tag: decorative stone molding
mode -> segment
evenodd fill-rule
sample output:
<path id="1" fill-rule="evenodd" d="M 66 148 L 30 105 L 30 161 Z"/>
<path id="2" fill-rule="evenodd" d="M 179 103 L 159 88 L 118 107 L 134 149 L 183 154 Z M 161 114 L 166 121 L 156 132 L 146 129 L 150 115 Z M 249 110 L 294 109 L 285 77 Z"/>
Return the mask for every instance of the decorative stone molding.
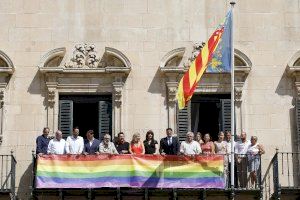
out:
<path id="1" fill-rule="evenodd" d="M 113 82 L 112 85 L 113 83 L 113 88 L 114 102 L 116 105 L 116 106 L 120 107 L 122 103 L 122 96 L 123 84 L 124 86 L 123 82 Z"/>
<path id="2" fill-rule="evenodd" d="M 176 82 L 166 82 L 166 84 L 168 92 L 168 103 L 173 105 L 173 107 L 176 103 L 176 96 L 178 83 Z"/>
<path id="3" fill-rule="evenodd" d="M 190 68 L 189 67 L 196 58 L 201 51 L 205 44 L 203 41 L 200 45 L 200 43 L 195 43 L 193 46 L 193 50 L 191 55 L 188 59 L 184 64 L 185 69 L 186 68 Z"/>
<path id="4" fill-rule="evenodd" d="M 106 47 L 102 57 L 98 56 L 95 45 L 91 44 L 77 44 L 71 58 L 67 58 L 65 48 L 58 48 L 50 51 L 43 56 L 39 65 L 39 70 L 44 76 L 47 89 L 47 103 L 48 126 L 53 130 L 58 129 L 58 115 L 59 107 L 58 102 L 60 93 L 67 94 L 94 94 L 111 93 L 113 98 L 113 119 L 117 119 L 113 124 L 113 133 L 116 131 L 121 131 L 121 118 L 122 92 L 124 83 L 131 69 L 131 64 L 128 58 L 121 52 L 114 48 Z"/>
<path id="5" fill-rule="evenodd" d="M 0 144 L 2 144 L 3 140 L 3 126 L 4 114 L 5 96 L 5 90 L 9 82 L 10 78 L 14 72 L 15 71 L 13 63 L 9 57 L 2 51 L 0 49 Z"/>
<path id="6" fill-rule="evenodd" d="M 89 67 L 90 68 L 94 68 L 98 66 L 99 59 L 97 57 L 97 53 L 95 50 L 95 45 L 91 44 L 78 44 L 75 46 L 75 50 L 73 52 L 73 56 L 69 62 L 65 64 L 65 67 L 70 68 L 81 68 L 85 66 Z"/>
<path id="7" fill-rule="evenodd" d="M 287 66 L 286 71 L 287 75 L 291 77 L 293 80 L 294 84 L 296 88 L 297 94 L 297 98 L 300 99 L 300 61 L 300 51 L 297 51 L 290 60 Z"/>

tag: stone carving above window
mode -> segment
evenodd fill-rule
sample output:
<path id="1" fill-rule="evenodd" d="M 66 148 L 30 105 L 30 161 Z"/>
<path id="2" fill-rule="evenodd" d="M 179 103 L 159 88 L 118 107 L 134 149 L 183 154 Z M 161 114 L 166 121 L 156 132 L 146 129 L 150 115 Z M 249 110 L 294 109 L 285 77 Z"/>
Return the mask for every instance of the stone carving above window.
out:
<path id="1" fill-rule="evenodd" d="M 196 58 L 201 51 L 205 44 L 203 41 L 200 45 L 200 43 L 195 43 L 193 46 L 193 50 L 190 57 L 187 60 L 184 64 L 184 67 L 187 68 L 191 65 L 191 64 Z"/>
<path id="2" fill-rule="evenodd" d="M 99 58 L 97 57 L 97 53 L 95 50 L 95 45 L 91 44 L 78 44 L 75 46 L 75 50 L 73 52 L 73 56 L 69 62 L 65 64 L 65 67 L 70 68 L 80 68 L 85 67 L 94 68 L 98 67 Z"/>
<path id="3" fill-rule="evenodd" d="M 47 126 L 54 130 L 58 129 L 58 125 L 59 95 L 62 94 L 104 94 L 111 93 L 113 98 L 112 101 L 113 105 L 113 133 L 120 132 L 122 127 L 122 100 L 124 84 L 131 69 L 131 64 L 128 58 L 123 53 L 116 49 L 108 47 L 106 47 L 102 57 L 97 54 L 95 45 L 91 44 L 77 44 L 73 52 L 66 54 L 66 48 L 57 48 L 50 51 L 43 56 L 39 64 L 39 71 L 43 76 L 47 90 L 45 95 L 47 114 Z"/>
<path id="4" fill-rule="evenodd" d="M 61 48 L 53 49 L 43 56 L 39 65 L 40 71 L 43 73 L 54 72 L 58 73 L 65 72 L 95 72 L 104 73 L 121 72 L 129 73 L 131 68 L 131 64 L 126 56 L 121 52 L 114 48 L 106 47 L 104 53 L 101 58 L 97 53 L 95 44 L 77 44 L 70 58 L 67 58 L 66 53 L 66 48 Z"/>

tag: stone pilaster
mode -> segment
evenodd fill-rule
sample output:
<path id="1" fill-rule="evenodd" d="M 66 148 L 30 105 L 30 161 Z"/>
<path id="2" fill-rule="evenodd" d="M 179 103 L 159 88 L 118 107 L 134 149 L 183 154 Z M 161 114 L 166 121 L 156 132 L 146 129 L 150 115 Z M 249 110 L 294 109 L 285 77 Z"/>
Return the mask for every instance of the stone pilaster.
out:
<path id="1" fill-rule="evenodd" d="M 122 119 L 122 92 L 124 83 L 122 82 L 114 82 L 112 83 L 113 89 L 113 114 L 114 118 L 113 123 L 113 133 L 115 134 L 121 131 L 122 129 L 122 123 L 121 125 Z"/>
<path id="2" fill-rule="evenodd" d="M 176 99 L 177 87 L 178 83 L 176 82 L 166 82 L 167 91 L 168 105 L 168 127 L 172 128 L 175 132 L 176 130 L 176 104 L 177 106 L 176 101 L 177 103 Z"/>

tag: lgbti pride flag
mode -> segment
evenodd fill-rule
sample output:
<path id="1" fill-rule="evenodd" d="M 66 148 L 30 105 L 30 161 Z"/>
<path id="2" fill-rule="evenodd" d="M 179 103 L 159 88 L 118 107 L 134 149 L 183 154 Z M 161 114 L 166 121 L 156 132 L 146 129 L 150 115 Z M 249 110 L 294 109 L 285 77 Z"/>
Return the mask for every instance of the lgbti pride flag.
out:
<path id="1" fill-rule="evenodd" d="M 185 156 L 139 155 L 50 155 L 46 155 L 37 158 L 36 183 L 36 188 L 90 188 L 113 187 L 165 188 L 225 188 L 224 173 L 224 155 L 201 155 L 193 157 Z"/>
<path id="2" fill-rule="evenodd" d="M 211 36 L 196 58 L 191 64 L 188 70 L 184 75 L 181 80 L 178 86 L 177 95 L 178 105 L 179 109 L 183 109 L 191 98 L 196 88 L 198 83 L 202 76 L 205 71 L 210 72 L 226 72 L 230 71 L 231 53 L 231 28 L 232 13 L 230 9 L 225 19 L 219 26 Z M 211 66 L 207 69 L 207 68 L 208 66 Z"/>

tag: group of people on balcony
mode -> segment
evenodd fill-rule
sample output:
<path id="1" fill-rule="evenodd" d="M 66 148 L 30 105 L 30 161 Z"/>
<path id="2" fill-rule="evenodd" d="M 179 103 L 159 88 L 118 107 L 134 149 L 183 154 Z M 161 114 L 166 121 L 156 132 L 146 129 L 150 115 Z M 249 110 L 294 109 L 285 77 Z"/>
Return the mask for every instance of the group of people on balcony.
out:
<path id="1" fill-rule="evenodd" d="M 79 128 L 75 127 L 71 136 L 68 136 L 65 141 L 62 137 L 62 132 L 57 130 L 54 138 L 50 140 L 48 136 L 50 129 L 45 127 L 42 135 L 37 137 L 36 142 L 37 143 L 36 152 L 40 157 L 44 154 L 82 154 L 86 155 L 93 154 L 137 154 L 135 155 L 148 154 L 175 155 L 196 155 L 203 154 L 207 155 L 214 154 L 218 154 L 229 155 L 231 152 L 231 134 L 229 131 L 218 133 L 218 141 L 211 141 L 210 133 L 206 133 L 202 139 L 201 133 L 187 132 L 185 141 L 179 142 L 178 138 L 174 136 L 171 128 L 166 128 L 166 136 L 160 140 L 160 144 L 155 140 L 153 131 L 149 130 L 146 134 L 146 139 L 142 142 L 139 132 L 134 134 L 130 143 L 125 141 L 125 136 L 123 132 L 118 133 L 118 136 L 113 143 L 109 134 L 104 134 L 103 140 L 101 142 L 94 137 L 94 131 L 92 130 L 87 131 L 85 141 L 79 134 Z M 242 132 L 238 139 L 234 144 L 234 148 L 236 168 L 235 173 L 237 174 L 238 186 L 244 188 L 247 186 L 248 179 L 247 176 L 247 166 L 250 173 L 249 180 L 250 178 L 251 187 L 255 187 L 258 172 L 260 165 L 260 155 L 264 153 L 264 147 L 257 142 L 257 136 L 252 136 L 250 141 L 247 140 L 246 133 Z M 230 171 L 231 160 L 230 156 L 225 156 L 224 161 L 226 182 L 230 185 L 229 179 L 227 178 Z"/>

